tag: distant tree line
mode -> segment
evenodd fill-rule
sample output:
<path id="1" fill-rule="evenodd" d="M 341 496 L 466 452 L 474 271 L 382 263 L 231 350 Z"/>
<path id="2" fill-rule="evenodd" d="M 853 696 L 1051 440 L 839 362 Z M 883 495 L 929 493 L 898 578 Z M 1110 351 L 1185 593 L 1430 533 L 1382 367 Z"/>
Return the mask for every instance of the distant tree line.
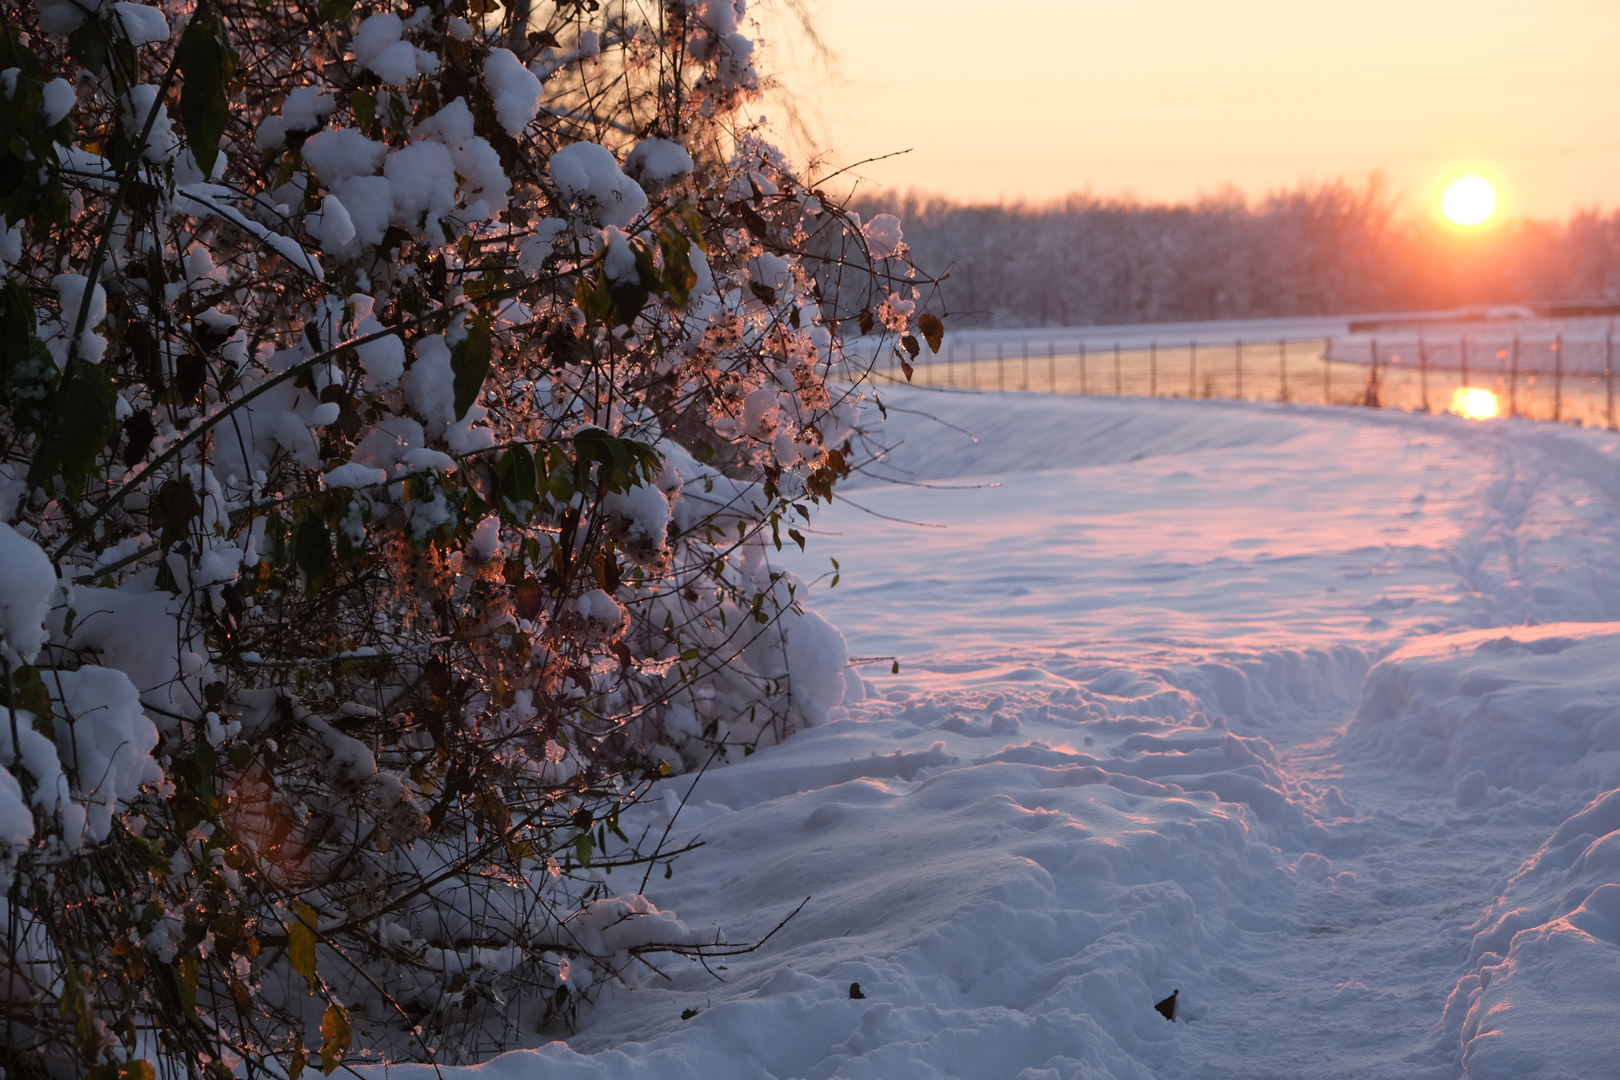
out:
<path id="1" fill-rule="evenodd" d="M 916 193 L 865 196 L 855 202 L 861 214 L 897 213 L 917 264 L 947 274 L 943 299 L 962 325 L 1024 326 L 1109 324 L 1432 309 L 1471 304 L 1620 299 L 1620 213 L 1581 212 L 1560 223 L 1519 219 L 1467 235 L 1406 210 L 1376 175 L 1362 187 L 1342 180 L 1279 191 L 1253 201 L 1233 189 L 1174 206 L 1078 193 L 1050 203 L 964 204 Z"/>

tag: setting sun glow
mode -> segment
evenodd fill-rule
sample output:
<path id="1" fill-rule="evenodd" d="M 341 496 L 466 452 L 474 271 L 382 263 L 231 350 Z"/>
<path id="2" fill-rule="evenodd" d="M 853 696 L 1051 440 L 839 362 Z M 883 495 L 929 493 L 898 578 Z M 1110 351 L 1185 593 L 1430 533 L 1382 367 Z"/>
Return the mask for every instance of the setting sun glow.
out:
<path id="1" fill-rule="evenodd" d="M 1447 219 L 1460 226 L 1477 226 L 1487 221 L 1495 211 L 1497 200 L 1496 192 L 1489 182 L 1478 176 L 1464 176 L 1452 182 L 1446 189 L 1441 202 L 1442 211 Z"/>
<path id="2" fill-rule="evenodd" d="M 1496 416 L 1498 411 L 1498 402 L 1495 394 L 1488 390 L 1475 387 L 1461 387 L 1454 394 L 1451 409 L 1453 413 L 1472 419 L 1486 419 Z"/>

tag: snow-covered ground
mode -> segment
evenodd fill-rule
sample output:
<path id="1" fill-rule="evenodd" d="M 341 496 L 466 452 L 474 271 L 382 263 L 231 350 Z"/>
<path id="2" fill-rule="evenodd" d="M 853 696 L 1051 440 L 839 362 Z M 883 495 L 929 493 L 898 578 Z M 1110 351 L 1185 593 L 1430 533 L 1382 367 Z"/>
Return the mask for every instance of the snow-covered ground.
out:
<path id="1" fill-rule="evenodd" d="M 867 696 L 825 725 L 702 776 L 674 827 L 707 843 L 647 886 L 652 902 L 740 942 L 763 935 L 808 896 L 804 910 L 763 947 L 714 971 L 674 959 L 630 988 L 609 987 L 572 1036 L 503 1055 L 479 1069 L 484 1077 L 738 1078 L 1455 1078 L 1612 1077 L 1620 1010 L 1620 790 L 1620 719 L 1620 550 L 1620 440 L 1608 434 L 1519 422 L 1245 403 L 964 394 L 905 389 L 885 394 L 893 453 L 874 469 L 904 484 L 861 480 L 818 523 L 808 552 L 783 560 L 808 582 L 807 604 L 841 627 L 855 655 L 899 657 L 861 667 Z M 680 780 L 643 819 L 660 829 L 689 783 Z M 1153 1007 L 1179 990 L 1173 1024 Z"/>

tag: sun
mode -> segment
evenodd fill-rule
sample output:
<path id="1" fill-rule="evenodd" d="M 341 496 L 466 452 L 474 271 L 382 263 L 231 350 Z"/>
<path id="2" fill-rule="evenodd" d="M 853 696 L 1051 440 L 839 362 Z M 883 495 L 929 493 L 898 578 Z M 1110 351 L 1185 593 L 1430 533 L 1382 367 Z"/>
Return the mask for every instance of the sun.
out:
<path id="1" fill-rule="evenodd" d="M 1488 419 L 1497 415 L 1499 406 L 1496 396 L 1490 391 L 1482 388 L 1464 386 L 1458 389 L 1454 395 L 1451 411 L 1459 415 L 1472 419 Z"/>
<path id="2" fill-rule="evenodd" d="M 1455 224 L 1467 227 L 1481 225 L 1490 219 L 1496 209 L 1497 201 L 1496 192 L 1490 183 L 1482 177 L 1471 175 L 1458 178 L 1447 187 L 1441 201 L 1441 208 L 1446 218 Z"/>

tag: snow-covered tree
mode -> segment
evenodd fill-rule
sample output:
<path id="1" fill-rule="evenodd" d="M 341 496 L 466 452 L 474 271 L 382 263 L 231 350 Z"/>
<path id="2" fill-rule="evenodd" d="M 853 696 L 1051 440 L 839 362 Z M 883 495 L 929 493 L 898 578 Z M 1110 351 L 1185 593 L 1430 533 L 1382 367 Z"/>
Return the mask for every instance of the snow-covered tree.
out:
<path id="1" fill-rule="evenodd" d="M 619 4 L 434 0 L 415 8 L 365 0 L 6 0 L 0 46 L 0 681 L 6 700 L 0 732 L 0 1005 L 5 1075 L 296 1074 L 364 1055 L 457 1061 L 572 1013 L 588 989 L 650 951 L 715 946 L 639 896 L 633 871 L 667 873 L 674 850 L 625 835 L 618 814 L 659 777 L 818 722 L 846 693 L 844 644 L 768 560 L 849 469 L 862 364 L 841 347 L 844 328 L 885 332 L 905 354 L 939 343 L 892 216 L 862 222 L 796 174 L 744 113 L 759 88 L 741 0 Z"/>
<path id="2" fill-rule="evenodd" d="M 1180 205 L 1076 194 L 1047 204 L 964 205 L 937 198 L 863 194 L 853 206 L 864 214 L 890 210 L 902 216 L 916 259 L 931 266 L 952 268 L 941 290 L 949 308 L 979 323 L 1006 326 L 1055 326 L 1245 318 L 1442 308 L 1466 304 L 1620 299 L 1620 213 L 1582 212 L 1561 223 L 1510 220 L 1482 233 L 1462 234 L 1399 201 L 1375 178 L 1360 187 L 1341 181 L 1297 186 L 1251 200 L 1230 188 Z"/>

